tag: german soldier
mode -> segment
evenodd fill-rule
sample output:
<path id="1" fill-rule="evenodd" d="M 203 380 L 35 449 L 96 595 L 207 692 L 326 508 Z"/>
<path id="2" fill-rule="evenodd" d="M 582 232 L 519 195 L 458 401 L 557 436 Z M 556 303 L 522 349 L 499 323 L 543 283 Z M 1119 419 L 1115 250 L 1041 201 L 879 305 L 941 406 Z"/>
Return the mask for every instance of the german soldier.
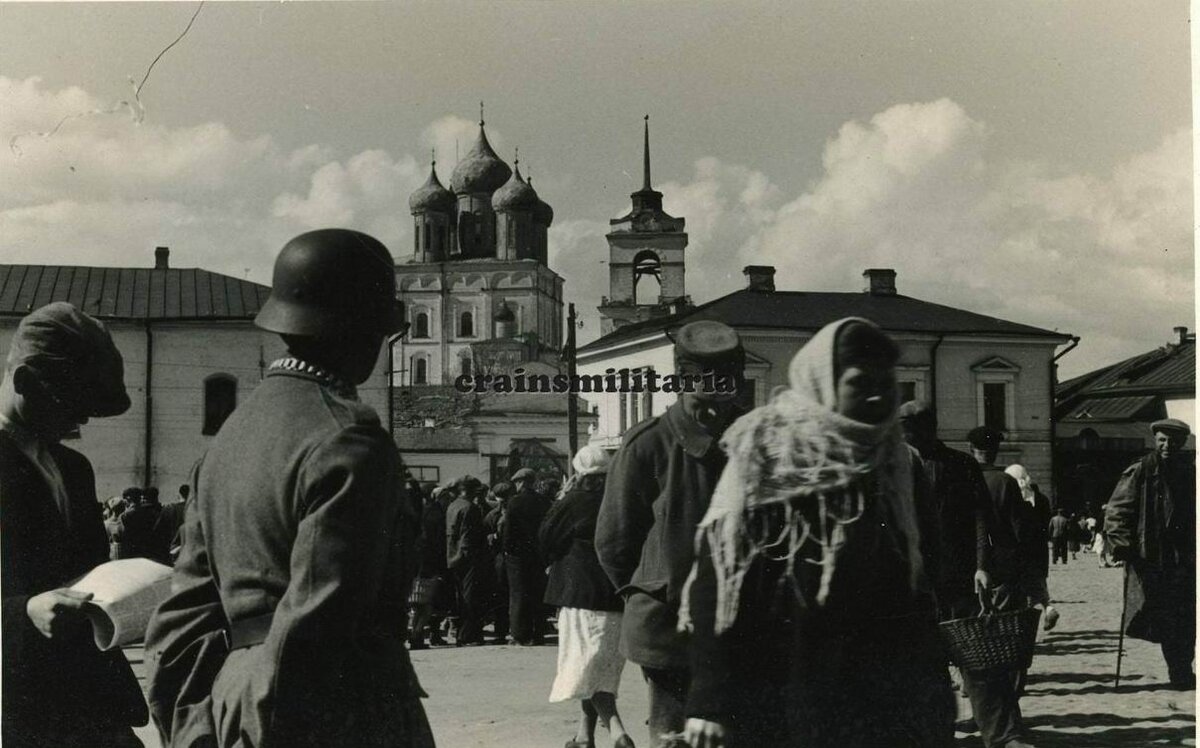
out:
<path id="1" fill-rule="evenodd" d="M 596 548 L 602 567 L 625 600 L 621 648 L 629 660 L 641 665 L 650 690 L 650 740 L 652 746 L 685 745 L 680 739 L 663 737 L 682 734 L 690 675 L 686 637 L 676 631 L 682 588 L 692 566 L 696 528 L 707 509 L 725 462 L 718 440 L 739 413 L 735 392 L 698 391 L 683 394 L 663 415 L 643 421 L 627 431 L 613 460 L 597 523 Z M 702 321 L 684 325 L 675 337 L 675 358 L 677 374 L 695 376 L 712 373 L 715 377 L 730 377 L 742 387 L 745 354 L 735 330 L 717 321 Z"/>
<path id="2" fill-rule="evenodd" d="M 175 569 L 172 596 L 159 607 L 146 637 L 151 712 L 167 745 L 261 746 L 431 746 L 434 742 L 419 698 L 423 695 L 405 648 L 406 602 L 415 567 L 414 544 L 419 524 L 413 503 L 404 498 L 400 457 L 374 411 L 358 401 L 355 387 L 371 376 L 384 338 L 403 329 L 402 310 L 396 299 L 392 257 L 379 241 L 353 230 L 331 229 L 308 232 L 287 243 L 276 260 L 271 295 L 256 318 L 258 327 L 281 335 L 290 355 L 273 363 L 258 388 L 227 420 L 189 480 L 195 494 L 186 511 L 184 546 Z"/>
<path id="3" fill-rule="evenodd" d="M 90 596 L 67 589 L 70 582 L 108 559 L 108 546 L 92 466 L 85 456 L 58 443 L 92 417 L 118 416 L 131 406 L 123 382 L 123 361 L 105 327 L 69 304 L 57 302 L 32 311 L 20 322 L 11 343 L 0 393 L 0 524 L 0 584 L 3 588 L 3 745 L 108 748 L 141 746 L 130 726 L 146 724 L 147 711 L 135 677 L 120 651 L 99 652 L 80 609 Z"/>

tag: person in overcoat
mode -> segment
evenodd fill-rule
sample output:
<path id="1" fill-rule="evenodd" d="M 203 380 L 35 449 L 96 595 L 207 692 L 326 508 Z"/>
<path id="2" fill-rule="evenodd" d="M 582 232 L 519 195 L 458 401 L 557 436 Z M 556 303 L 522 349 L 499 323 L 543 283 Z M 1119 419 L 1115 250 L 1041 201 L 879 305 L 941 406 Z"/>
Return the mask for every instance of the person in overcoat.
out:
<path id="1" fill-rule="evenodd" d="M 187 508 L 184 546 L 174 570 L 171 595 L 154 613 L 145 640 L 151 712 L 165 746 L 329 748 L 426 748 L 434 743 L 420 700 L 424 695 L 405 648 L 408 597 L 414 572 L 419 516 L 405 492 L 400 456 L 374 410 L 358 400 L 356 386 L 367 380 L 376 365 L 383 340 L 403 327 L 388 250 L 371 236 L 348 230 L 330 229 L 306 233 L 290 241 L 277 257 L 271 294 L 256 318 L 257 326 L 282 336 L 290 354 L 270 364 L 263 380 L 225 422 L 189 479 L 194 495 Z"/>
<path id="2" fill-rule="evenodd" d="M 0 586 L 3 594 L 3 681 L 0 741 L 7 748 L 133 748 L 140 745 L 130 726 L 146 724 L 148 713 L 135 677 L 120 650 L 100 652 L 81 609 L 90 596 L 67 589 L 74 580 L 108 560 L 108 544 L 91 464 L 85 456 L 59 442 L 92 417 L 117 416 L 131 406 L 123 381 L 123 360 L 104 326 L 67 303 L 57 302 L 35 310 L 21 320 L 12 338 L 0 391 Z"/>
<path id="3" fill-rule="evenodd" d="M 649 724 L 651 748 L 680 744 L 691 670 L 686 635 L 677 631 L 677 617 L 683 585 L 692 566 L 695 529 L 705 512 L 726 459 L 718 444 L 721 434 L 740 412 L 735 394 L 699 391 L 685 393 L 660 416 L 644 420 L 627 431 L 611 465 L 596 528 L 596 551 L 602 567 L 625 601 L 622 629 L 622 654 L 641 667 L 649 687 L 650 709 Z M 708 372 L 730 377 L 742 388 L 745 354 L 737 332 L 720 322 L 705 321 L 686 324 L 676 334 L 674 351 L 677 374 L 698 375 Z"/>
<path id="4" fill-rule="evenodd" d="M 1178 419 L 1165 419 L 1152 423 L 1156 449 L 1126 468 L 1107 504 L 1104 531 L 1114 559 L 1127 563 L 1129 603 L 1124 624 L 1127 636 L 1161 644 L 1171 686 L 1179 690 L 1195 690 L 1193 662 L 1196 636 L 1195 510 L 1196 478 L 1194 455 L 1181 453 L 1191 429 Z"/>
<path id="5" fill-rule="evenodd" d="M 535 489 L 536 475 L 531 468 L 521 468 L 512 475 L 514 494 L 509 501 L 504 515 L 501 545 L 504 553 L 509 597 L 509 631 L 515 643 L 525 646 L 535 646 L 543 643 L 545 619 L 542 602 L 546 584 L 546 565 L 539 555 L 537 541 L 538 530 L 550 506 L 550 500 Z"/>
<path id="6" fill-rule="evenodd" d="M 482 513 L 471 493 L 473 477 L 470 482 L 461 478 L 451 489 L 455 494 L 446 512 L 446 554 L 447 566 L 455 582 L 458 595 L 460 617 L 456 635 L 456 646 L 483 644 L 482 629 L 488 570 Z"/>

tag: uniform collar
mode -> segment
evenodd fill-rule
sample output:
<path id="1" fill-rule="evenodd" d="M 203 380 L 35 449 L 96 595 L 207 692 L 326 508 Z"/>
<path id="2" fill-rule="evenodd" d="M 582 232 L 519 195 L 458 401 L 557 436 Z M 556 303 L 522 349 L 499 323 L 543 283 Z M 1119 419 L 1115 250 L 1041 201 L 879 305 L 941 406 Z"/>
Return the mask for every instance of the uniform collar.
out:
<path id="1" fill-rule="evenodd" d="M 677 400 L 665 413 L 665 420 L 669 429 L 674 437 L 681 445 L 686 453 L 695 458 L 702 458 L 713 448 L 715 438 L 684 410 L 682 402 Z"/>
<path id="2" fill-rule="evenodd" d="M 296 357 L 284 357 L 272 362 L 268 368 L 268 376 L 277 375 L 289 375 L 312 380 L 329 389 L 337 395 L 345 399 L 359 400 L 355 386 L 328 372 L 320 367 L 306 362 Z"/>

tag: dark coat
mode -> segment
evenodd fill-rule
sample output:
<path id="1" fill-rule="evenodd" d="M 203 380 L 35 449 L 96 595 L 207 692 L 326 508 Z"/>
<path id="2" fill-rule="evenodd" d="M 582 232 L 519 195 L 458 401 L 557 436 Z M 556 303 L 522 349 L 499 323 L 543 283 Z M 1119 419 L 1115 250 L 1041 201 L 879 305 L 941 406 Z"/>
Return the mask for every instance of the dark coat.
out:
<path id="1" fill-rule="evenodd" d="M 91 724 L 118 727 L 146 724 L 148 714 L 136 679 L 120 650 L 101 652 L 95 646 L 90 625 L 49 640 L 41 635 L 26 614 L 26 602 L 34 595 L 65 586 L 108 559 L 107 536 L 96 497 L 93 469 L 84 455 L 57 444 L 49 449 L 61 472 L 71 501 L 71 525 L 66 524 L 40 472 L 5 432 L 0 432 L 0 584 L 3 589 L 3 669 L 2 714 L 5 744 L 16 735 L 36 735 L 48 725 Z"/>
<path id="2" fill-rule="evenodd" d="M 446 558 L 448 569 L 461 569 L 473 564 L 479 564 L 485 561 L 485 539 L 482 515 L 477 505 L 462 497 L 453 500 L 446 513 Z"/>
<path id="3" fill-rule="evenodd" d="M 927 455 L 921 455 L 921 461 L 930 489 L 930 496 L 938 519 L 936 533 L 940 540 L 941 556 L 935 583 L 939 596 L 947 601 L 958 596 L 973 594 L 975 571 L 989 567 L 989 548 L 988 521 L 991 499 L 978 463 L 969 455 L 952 449 L 938 440 Z"/>
<path id="4" fill-rule="evenodd" d="M 597 518 L 603 497 L 603 491 L 590 491 L 577 488 L 569 491 L 551 507 L 544 520 L 539 533 L 539 543 L 543 559 L 551 565 L 544 602 L 554 606 L 606 611 L 621 611 L 623 606 L 621 598 L 616 595 L 615 589 L 601 567 L 597 557 L 594 542 Z"/>
<path id="5" fill-rule="evenodd" d="M 1158 643 L 1173 634 L 1163 632 L 1169 628 L 1185 640 L 1195 636 L 1196 588 L 1195 562 L 1195 459 L 1179 457 L 1178 462 L 1169 467 L 1155 452 L 1133 464 L 1124 471 L 1107 505 L 1104 529 L 1115 559 L 1126 561 L 1132 573 L 1125 622 L 1127 635 Z"/>
<path id="6" fill-rule="evenodd" d="M 416 699 L 422 694 L 404 644 L 406 602 L 415 566 L 416 508 L 404 494 L 400 456 L 372 410 L 299 371 L 272 371 L 225 423 L 189 481 L 194 493 L 187 510 L 184 547 L 175 568 L 171 597 L 156 610 L 146 640 L 151 709 L 167 745 L 184 746 L 200 735 L 216 732 L 218 745 L 355 746 L 409 745 L 415 734 L 428 734 Z M 247 644 L 225 656 L 225 631 L 234 645 Z"/>
<path id="7" fill-rule="evenodd" d="M 420 562 L 418 573 L 421 577 L 428 578 L 438 577 L 447 570 L 447 558 L 445 541 L 446 535 L 446 511 L 438 502 L 427 501 L 422 509 L 420 545 Z"/>
<path id="8" fill-rule="evenodd" d="M 726 461 L 716 439 L 684 412 L 682 402 L 676 402 L 661 416 L 648 419 L 629 429 L 611 463 L 603 501 L 597 522 L 596 549 L 601 565 L 626 602 L 622 631 L 622 651 L 630 661 L 649 667 L 685 668 L 689 665 L 685 636 L 675 631 L 682 588 L 692 566 L 695 529 L 709 506 L 715 486 Z"/>
<path id="9" fill-rule="evenodd" d="M 543 520 L 550 508 L 550 499 L 528 488 L 510 498 L 505 514 L 504 527 L 501 540 L 502 546 L 505 553 L 528 559 L 536 559 L 538 555 L 538 533 Z"/>
<path id="10" fill-rule="evenodd" d="M 1018 482 L 997 465 L 980 465 L 981 470 L 991 498 L 988 528 L 991 547 L 991 566 L 988 570 L 991 574 L 993 585 L 1023 586 L 1036 583 L 1041 579 L 1036 570 L 1030 568 L 1022 548 L 1020 538 L 1025 534 L 1023 524 L 1025 520 L 1024 502 Z"/>

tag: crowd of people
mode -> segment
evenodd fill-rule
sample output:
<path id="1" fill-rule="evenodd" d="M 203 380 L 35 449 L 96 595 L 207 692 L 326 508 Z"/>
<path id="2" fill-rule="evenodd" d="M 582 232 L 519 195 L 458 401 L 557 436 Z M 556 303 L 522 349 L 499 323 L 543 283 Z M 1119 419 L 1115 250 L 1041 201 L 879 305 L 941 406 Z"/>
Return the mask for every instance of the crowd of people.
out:
<path id="1" fill-rule="evenodd" d="M 177 501 L 166 504 L 161 503 L 157 487 L 131 487 L 104 502 L 102 514 L 109 544 L 109 559 L 114 560 L 125 558 L 148 558 L 168 565 L 173 564 L 181 545 L 180 529 L 183 523 L 183 514 L 190 491 L 190 486 L 180 485 Z"/>
<path id="2" fill-rule="evenodd" d="M 943 626 L 985 614 L 1037 610 L 1047 630 L 1058 622 L 1047 581 L 1051 561 L 1065 563 L 1085 531 L 1129 574 L 1126 634 L 1161 644 L 1172 688 L 1195 689 L 1195 462 L 1182 450 L 1190 430 L 1171 418 L 1153 424 L 1157 449 L 1125 470 L 1100 522 L 1056 512 L 1023 465 L 997 465 L 1003 434 L 985 426 L 969 431 L 967 453 L 940 440 L 936 410 L 926 402 L 898 402 L 898 345 L 868 319 L 845 318 L 820 329 L 791 360 L 785 386 L 747 413 L 733 392 L 685 392 L 664 413 L 629 428 L 615 454 L 591 444 L 574 454 L 565 484 L 523 467 L 490 487 L 472 476 L 430 487 L 408 478 L 392 439 L 355 391 L 375 367 L 383 341 L 404 328 L 387 248 L 358 231 L 319 230 L 292 239 L 277 257 L 272 291 L 255 324 L 280 336 L 288 349 L 200 455 L 177 510 L 161 506 L 149 490 L 100 505 L 88 459 L 59 442 L 90 418 L 118 415 L 129 408 L 121 357 L 104 325 L 64 303 L 34 310 L 17 326 L 0 386 L 0 484 L 4 646 L 3 742 L 12 746 L 137 747 L 131 727 L 152 718 L 165 746 L 343 746 L 425 748 L 435 744 L 408 651 L 448 643 L 466 647 L 492 642 L 537 647 L 554 627 L 559 655 L 549 700 L 579 702 L 578 723 L 567 748 L 591 748 L 602 725 L 619 748 L 635 745 L 616 707 L 625 661 L 639 666 L 649 691 L 648 746 L 661 747 L 948 748 L 955 738 L 954 684 L 969 697 L 975 724 L 987 748 L 1029 746 L 1020 708 L 1026 667 L 1017 663 L 953 673 Z M 88 599 L 69 583 L 107 558 L 105 524 L 119 554 L 172 559 L 167 535 L 184 513 L 170 595 L 157 609 L 146 633 L 147 698 L 120 653 L 97 651 L 80 614 Z M 745 349 L 734 329 L 704 320 L 673 331 L 677 374 L 715 373 L 744 385 Z"/>

